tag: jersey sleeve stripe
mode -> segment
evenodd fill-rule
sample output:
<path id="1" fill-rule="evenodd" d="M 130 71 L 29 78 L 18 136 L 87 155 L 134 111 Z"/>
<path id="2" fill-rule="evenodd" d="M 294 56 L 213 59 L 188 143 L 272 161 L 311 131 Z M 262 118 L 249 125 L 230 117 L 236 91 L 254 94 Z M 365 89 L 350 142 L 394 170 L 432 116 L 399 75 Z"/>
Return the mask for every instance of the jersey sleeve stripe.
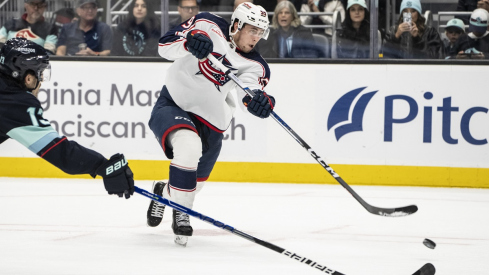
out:
<path id="1" fill-rule="evenodd" d="M 179 42 L 185 39 L 175 34 L 178 32 L 184 32 L 186 33 L 191 30 L 195 28 L 197 23 L 200 22 L 205 22 L 217 26 L 215 27 L 219 27 L 219 25 L 214 22 L 207 19 L 202 18 L 195 21 L 192 25 L 187 28 L 182 27 L 181 25 L 171 30 L 161 38 L 159 42 L 159 46 L 167 46 L 177 42 Z"/>
<path id="2" fill-rule="evenodd" d="M 30 146 L 29 147 L 28 149 L 37 154 L 39 152 L 45 147 L 52 141 L 57 138 L 59 138 L 59 134 L 56 132 L 53 132 L 49 133 L 40 139 Z"/>
<path id="3" fill-rule="evenodd" d="M 62 142 L 68 139 L 65 137 L 64 137 L 56 143 L 44 152 L 40 157 L 42 158 L 47 153 Z"/>
<path id="4" fill-rule="evenodd" d="M 29 125 L 15 128 L 11 130 L 7 133 L 8 136 L 17 141 L 27 148 L 33 152 L 37 154 L 44 147 L 60 135 L 50 126 L 46 127 L 42 127 Z"/>

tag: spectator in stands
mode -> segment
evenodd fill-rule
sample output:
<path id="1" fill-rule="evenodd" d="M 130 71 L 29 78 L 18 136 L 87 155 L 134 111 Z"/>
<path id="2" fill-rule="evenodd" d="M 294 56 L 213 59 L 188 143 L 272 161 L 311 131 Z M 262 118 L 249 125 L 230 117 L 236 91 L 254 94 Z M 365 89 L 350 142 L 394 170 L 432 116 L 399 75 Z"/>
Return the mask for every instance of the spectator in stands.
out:
<path id="1" fill-rule="evenodd" d="M 169 24 L 170 29 L 171 29 L 181 24 L 199 13 L 200 9 L 198 5 L 196 0 L 179 0 L 178 3 L 178 9 L 179 17 L 172 20 Z"/>
<path id="2" fill-rule="evenodd" d="M 439 59 L 444 57 L 444 47 L 439 33 L 434 27 L 430 27 L 425 24 L 426 20 L 422 14 L 421 4 L 419 0 L 403 0 L 400 9 L 400 16 L 397 25 L 391 27 L 386 35 L 386 42 L 384 46 L 384 57 L 389 58 L 403 58 L 426 59 Z M 405 22 L 403 13 L 406 13 L 408 20 Z"/>
<path id="3" fill-rule="evenodd" d="M 370 31 L 369 12 L 365 0 L 349 0 L 345 19 L 342 25 L 342 29 L 338 33 L 337 52 L 338 58 L 369 58 L 370 52 Z"/>
<path id="4" fill-rule="evenodd" d="M 258 43 L 259 51 L 264 58 L 315 58 L 320 57 L 318 49 L 316 47 L 311 31 L 303 26 L 302 26 L 296 10 L 293 4 L 288 1 L 282 1 L 276 6 L 272 20 L 272 27 L 269 36 L 267 40 L 262 40 Z"/>
<path id="5" fill-rule="evenodd" d="M 469 34 L 462 34 L 456 42 L 455 45 L 449 53 L 450 58 L 465 59 L 489 59 L 489 31 L 487 31 L 488 24 L 489 14 L 485 9 L 477 9 L 472 12 L 470 19 L 469 28 Z"/>
<path id="6" fill-rule="evenodd" d="M 444 41 L 445 45 L 445 53 L 448 54 L 452 51 L 452 48 L 454 48 L 456 42 L 460 36 L 461 34 L 465 33 L 465 28 L 464 24 L 462 20 L 457 18 L 456 18 L 449 20 L 445 29 L 445 34 L 447 38 L 448 39 Z"/>
<path id="7" fill-rule="evenodd" d="M 341 16 L 341 20 L 343 23 L 345 16 L 345 10 L 344 6 L 341 1 L 337 0 L 307 0 L 307 3 L 305 0 L 301 7 L 301 12 L 332 12 L 339 11 Z M 303 25 L 333 25 L 333 16 L 327 15 L 314 16 L 310 15 L 304 15 L 299 17 Z M 332 28 L 327 28 L 323 29 L 313 29 L 313 33 L 325 33 L 329 36 L 332 36 L 333 32 Z"/>
<path id="8" fill-rule="evenodd" d="M 156 16 L 154 10 L 154 1 L 148 0 L 134 0 L 129 7 L 129 14 L 126 20 L 120 23 L 114 31 L 114 41 L 111 53 L 111 55 L 120 56 L 158 56 L 158 42 L 161 35 L 161 30 L 159 20 Z"/>
<path id="9" fill-rule="evenodd" d="M 478 6 L 478 0 L 458 0 L 457 9 L 455 10 L 460 11 L 467 11 L 471 12 L 475 10 Z M 469 18 L 471 16 L 456 16 L 456 18 L 458 18 L 462 20 L 465 24 L 468 24 Z"/>
<path id="10" fill-rule="evenodd" d="M 59 31 L 65 24 L 73 22 L 75 18 L 75 11 L 71 8 L 61 8 L 55 12 L 54 23 Z"/>
<path id="11" fill-rule="evenodd" d="M 98 4 L 97 0 L 78 0 L 77 5 L 77 13 L 80 20 L 64 25 L 60 32 L 56 54 L 62 56 L 68 55 L 91 56 L 106 56 L 110 55 L 112 44 L 112 33 L 110 27 L 105 23 L 97 20 L 97 12 Z"/>
<path id="12" fill-rule="evenodd" d="M 0 47 L 9 39 L 16 37 L 22 37 L 32 41 L 39 45 L 43 46 L 47 50 L 49 54 L 54 54 L 57 41 L 57 28 L 52 24 L 46 21 L 43 15 L 45 10 L 46 10 L 47 4 L 45 0 L 25 0 L 24 3 L 25 12 L 21 18 L 15 18 L 8 21 L 5 24 L 0 30 Z"/>

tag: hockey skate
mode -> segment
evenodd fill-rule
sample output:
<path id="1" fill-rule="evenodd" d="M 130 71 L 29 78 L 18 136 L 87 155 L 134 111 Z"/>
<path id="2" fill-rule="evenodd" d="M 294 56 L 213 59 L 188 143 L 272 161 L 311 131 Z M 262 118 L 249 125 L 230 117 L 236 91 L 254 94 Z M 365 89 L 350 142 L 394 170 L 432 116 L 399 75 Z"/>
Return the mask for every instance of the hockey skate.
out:
<path id="1" fill-rule="evenodd" d="M 159 225 L 161 223 L 163 216 L 165 208 L 165 205 L 158 202 L 156 202 L 152 200 L 149 206 L 147 213 L 147 225 L 151 227 L 155 227 Z M 166 183 L 164 182 L 156 182 L 153 186 L 153 192 L 161 197 Z"/>
<path id="2" fill-rule="evenodd" d="M 188 214 L 175 210 L 173 210 L 173 219 L 172 228 L 175 235 L 175 240 L 174 238 L 175 243 L 181 245 L 185 247 L 187 244 L 189 235 L 191 237 L 193 233 L 193 229 L 190 225 L 189 218 Z"/>

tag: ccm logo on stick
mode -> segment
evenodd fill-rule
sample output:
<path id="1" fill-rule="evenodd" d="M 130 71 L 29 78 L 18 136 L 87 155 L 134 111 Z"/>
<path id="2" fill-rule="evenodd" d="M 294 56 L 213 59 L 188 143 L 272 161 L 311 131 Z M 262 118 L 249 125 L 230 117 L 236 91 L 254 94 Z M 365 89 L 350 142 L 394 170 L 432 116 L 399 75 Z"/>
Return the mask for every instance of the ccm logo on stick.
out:
<path id="1" fill-rule="evenodd" d="M 106 175 L 108 175 L 114 172 L 127 165 L 127 161 L 124 157 L 123 159 L 106 168 Z"/>

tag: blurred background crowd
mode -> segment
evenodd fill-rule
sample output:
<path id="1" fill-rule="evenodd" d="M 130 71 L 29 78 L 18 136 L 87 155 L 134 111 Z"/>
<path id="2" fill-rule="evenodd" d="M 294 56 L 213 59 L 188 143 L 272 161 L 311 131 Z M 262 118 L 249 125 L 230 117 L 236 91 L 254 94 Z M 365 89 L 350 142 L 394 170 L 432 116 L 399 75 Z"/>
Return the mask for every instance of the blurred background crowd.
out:
<path id="1" fill-rule="evenodd" d="M 376 59 L 380 58 L 401 59 L 489 59 L 489 41 L 488 22 L 489 0 L 380 0 L 376 3 L 368 0 L 71 0 L 0 0 L 0 46 L 12 37 L 24 37 L 44 46 L 52 55 L 65 56 L 158 56 L 158 39 L 168 30 L 183 23 L 200 12 L 210 11 L 230 21 L 234 7 L 243 2 L 252 2 L 265 8 L 269 14 L 271 32 L 267 40 L 261 40 L 256 47 L 265 59 L 276 58 L 291 58 Z"/>

